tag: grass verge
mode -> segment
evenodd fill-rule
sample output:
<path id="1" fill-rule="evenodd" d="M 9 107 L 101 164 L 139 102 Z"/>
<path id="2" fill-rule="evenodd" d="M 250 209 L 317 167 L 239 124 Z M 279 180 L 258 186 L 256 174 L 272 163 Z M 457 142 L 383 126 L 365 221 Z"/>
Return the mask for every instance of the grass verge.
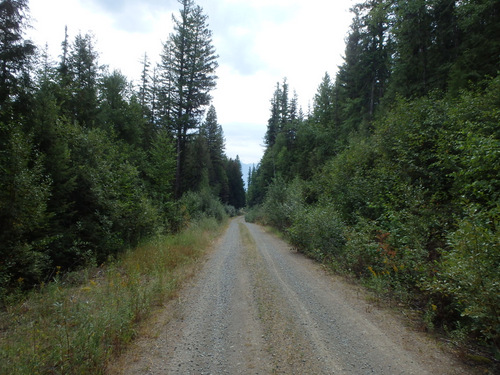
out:
<path id="1" fill-rule="evenodd" d="M 21 302 L 10 306 L 0 313 L 0 374 L 103 374 L 109 360 L 120 353 L 135 336 L 138 323 L 146 318 L 154 307 L 160 305 L 174 295 L 181 283 L 188 275 L 181 270 L 200 257 L 222 230 L 223 226 L 213 219 L 205 219 L 174 236 L 167 236 L 155 239 L 122 256 L 118 261 L 94 270 L 87 270 L 61 278 L 57 277 L 50 283 L 33 292 Z"/>

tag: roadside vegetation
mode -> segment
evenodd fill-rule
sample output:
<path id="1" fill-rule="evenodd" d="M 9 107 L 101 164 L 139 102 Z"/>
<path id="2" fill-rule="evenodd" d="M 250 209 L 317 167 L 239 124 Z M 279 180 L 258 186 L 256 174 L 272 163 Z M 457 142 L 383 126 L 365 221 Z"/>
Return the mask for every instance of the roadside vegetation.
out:
<path id="1" fill-rule="evenodd" d="M 267 147 L 260 164 L 251 171 L 247 198 L 250 209 L 246 220 L 257 221 L 279 228 L 297 249 L 329 265 L 337 272 L 358 278 L 384 296 L 398 299 L 419 312 L 428 330 L 446 334 L 452 342 L 465 349 L 466 357 L 481 359 L 497 369 L 500 362 L 500 232 L 500 79 L 498 75 L 500 46 L 490 35 L 500 36 L 500 3 L 493 1 L 478 2 L 434 1 L 370 1 L 353 6 L 353 21 L 347 41 L 344 63 L 333 81 L 327 73 L 319 86 L 310 113 L 305 116 L 297 107 L 297 98 L 289 96 L 289 82 L 278 83 L 271 100 L 271 114 L 265 139 Z"/>
<path id="2" fill-rule="evenodd" d="M 222 221 L 206 215 L 192 222 L 178 234 L 165 236 L 160 235 L 100 266 L 64 274 L 57 272 L 51 281 L 41 285 L 18 301 L 7 306 L 0 314 L 0 374 L 104 374 L 107 362 L 116 357 L 135 338 L 138 324 L 175 295 L 183 281 L 192 276 L 189 266 L 205 252 L 226 225 L 225 214 Z"/>

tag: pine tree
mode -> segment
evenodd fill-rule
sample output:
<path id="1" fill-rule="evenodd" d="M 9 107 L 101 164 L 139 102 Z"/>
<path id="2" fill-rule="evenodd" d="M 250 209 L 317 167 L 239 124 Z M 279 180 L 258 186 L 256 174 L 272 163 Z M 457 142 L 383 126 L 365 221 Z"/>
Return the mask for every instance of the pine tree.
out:
<path id="1" fill-rule="evenodd" d="M 265 142 L 268 148 L 272 147 L 276 143 L 276 138 L 279 132 L 280 120 L 280 98 L 282 94 L 282 90 L 278 81 L 275 91 L 271 100 L 271 115 L 268 122 L 267 130 L 265 136 Z"/>
<path id="2" fill-rule="evenodd" d="M 457 59 L 453 62 L 450 74 L 450 84 L 455 94 L 458 93 L 459 89 L 466 87 L 472 82 L 476 83 L 488 76 L 493 77 L 498 74 L 500 65 L 500 2 L 497 0 L 471 0 L 457 2 L 456 14 L 458 27 L 460 31 L 458 35 L 460 42 L 457 48 Z"/>
<path id="3" fill-rule="evenodd" d="M 33 152 L 34 146 L 31 137 L 26 136 L 18 123 L 6 124 L 0 121 L 0 243 L 0 260 L 0 298 L 3 297 L 3 292 L 9 287 L 9 283 L 21 277 L 25 279 L 28 284 L 41 281 L 41 277 L 49 264 L 49 260 L 43 249 L 44 238 L 42 229 L 46 224 L 48 219 L 47 210 L 47 203 L 50 193 L 50 181 L 44 172 L 41 155 Z"/>
<path id="4" fill-rule="evenodd" d="M 289 86 L 285 77 L 281 86 L 279 82 L 277 82 L 275 91 L 271 100 L 271 115 L 268 121 L 267 131 L 265 137 L 266 146 L 271 147 L 275 144 L 277 137 L 287 126 L 291 121 L 292 114 L 290 108 L 292 105 L 288 98 L 288 94 Z M 292 110 L 296 111 L 296 103 Z"/>
<path id="5" fill-rule="evenodd" d="M 431 74 L 430 53 L 432 46 L 432 17 L 430 8 L 427 0 L 417 0 L 412 2 L 400 1 L 396 2 L 395 12 L 396 16 L 396 20 L 394 30 L 395 37 L 397 42 L 396 57 L 394 64 L 394 69 L 393 84 L 397 93 L 407 97 L 414 95 L 420 96 L 426 93 L 430 87 L 429 82 Z"/>
<path id="6" fill-rule="evenodd" d="M 313 107 L 313 121 L 319 125 L 326 128 L 333 127 L 334 123 L 335 116 L 334 112 L 335 94 L 333 84 L 328 73 L 326 73 L 322 81 L 314 98 Z"/>
<path id="7" fill-rule="evenodd" d="M 208 172 L 209 182 L 213 189 L 215 194 L 219 196 L 225 203 L 228 199 L 227 194 L 227 177 L 224 171 L 224 163 L 225 157 L 224 153 L 225 143 L 223 130 L 220 124 L 218 124 L 216 111 L 214 106 L 212 104 L 207 113 L 205 121 L 200 129 L 200 134 L 202 134 L 206 142 L 210 161 Z"/>
<path id="8" fill-rule="evenodd" d="M 139 89 L 139 101 L 144 111 L 146 116 L 150 111 L 149 107 L 151 100 L 150 75 L 149 70 L 151 65 L 146 52 L 145 52 L 144 57 L 142 64 L 143 68 L 141 74 L 141 81 Z"/>
<path id="9" fill-rule="evenodd" d="M 433 74 L 430 81 L 433 89 L 447 90 L 449 85 L 450 70 L 458 56 L 461 36 L 460 35 L 457 13 L 457 4 L 456 0 L 435 0 L 432 11 L 433 21 L 433 36 L 434 42 L 431 50 L 430 63 L 433 68 Z"/>
<path id="10" fill-rule="evenodd" d="M 62 51 L 61 59 L 60 63 L 59 68 L 58 68 L 61 79 L 61 85 L 65 87 L 69 85 L 68 68 L 69 41 L 67 40 L 69 39 L 68 32 L 68 28 L 69 27 L 65 26 L 65 34 L 63 42 L 61 43 Z"/>
<path id="11" fill-rule="evenodd" d="M 145 132 L 145 120 L 141 110 L 142 108 L 138 102 L 136 97 L 132 94 L 131 86 L 126 77 L 120 72 L 115 70 L 112 73 L 103 75 L 100 81 L 99 90 L 99 120 L 100 126 L 112 134 L 116 134 L 118 138 L 135 147 L 139 147 L 143 144 L 142 140 Z"/>
<path id="12" fill-rule="evenodd" d="M 242 176 L 241 165 L 240 161 L 239 156 L 236 156 L 236 159 L 228 159 L 226 166 L 226 171 L 228 179 L 229 187 L 229 197 L 228 204 L 233 206 L 237 209 L 244 207 L 246 199 L 245 196 L 244 184 Z"/>
<path id="13" fill-rule="evenodd" d="M 285 77 L 283 81 L 281 92 L 279 98 L 279 130 L 282 131 L 287 126 L 290 121 L 289 103 L 288 94 L 289 90 L 289 86 L 286 77 Z"/>
<path id="14" fill-rule="evenodd" d="M 98 104 L 98 81 L 102 72 L 102 68 L 98 63 L 98 54 L 95 48 L 93 38 L 90 34 L 83 35 L 79 33 L 75 38 L 74 42 L 70 49 L 66 62 L 67 67 L 68 81 L 64 82 L 64 77 L 62 77 L 64 83 L 67 83 L 70 96 L 67 106 L 68 116 L 73 120 L 77 121 L 80 125 L 91 128 L 97 125 L 96 120 Z"/>
<path id="15" fill-rule="evenodd" d="M 0 3 L 0 110 L 5 110 L 5 104 L 19 94 L 19 90 L 21 86 L 21 74 L 27 70 L 29 60 L 35 51 L 35 45 L 30 41 L 24 39 L 24 32 L 27 26 L 28 12 L 28 0 L 2 0 Z"/>
<path id="16" fill-rule="evenodd" d="M 390 28 L 390 10 L 392 2 L 387 0 L 369 0 L 364 3 L 358 4 L 351 10 L 355 14 L 347 42 L 344 63 L 340 68 L 337 77 L 339 101 L 343 107 L 341 120 L 344 134 L 347 135 L 353 131 L 369 129 L 375 113 L 384 95 L 390 76 L 390 65 L 392 53 L 392 43 L 389 32 Z"/>
<path id="17" fill-rule="evenodd" d="M 209 192 L 210 180 L 209 174 L 212 169 L 212 164 L 205 135 L 201 130 L 199 133 L 192 136 L 190 140 L 186 145 L 185 154 L 183 164 L 183 176 L 182 180 L 181 191 L 185 192 L 190 191 L 195 192 L 199 192 L 203 190 Z"/>
<path id="18" fill-rule="evenodd" d="M 366 69 L 363 65 L 363 50 L 362 23 L 360 11 L 356 6 L 350 10 L 354 13 L 354 17 L 350 27 L 350 31 L 346 43 L 344 62 L 339 68 L 336 79 L 339 89 L 339 99 L 342 103 L 341 120 L 343 131 L 346 134 L 354 129 L 357 129 L 362 120 L 364 111 L 363 106 L 363 92 L 365 88 L 365 81 Z"/>
<path id="19" fill-rule="evenodd" d="M 173 198 L 173 186 L 175 175 L 175 148 L 170 135 L 166 129 L 159 129 L 152 143 L 149 153 L 149 162 L 147 171 L 146 171 L 151 184 L 151 194 L 157 203 L 163 207 Z"/>
<path id="20" fill-rule="evenodd" d="M 198 121 L 204 109 L 210 102 L 211 98 L 210 91 L 215 88 L 216 78 L 215 71 L 218 65 L 217 58 L 212 42 L 212 32 L 208 29 L 207 18 L 200 6 L 195 5 L 193 0 L 178 0 L 182 7 L 180 11 L 180 19 L 174 18 L 174 31 L 165 44 L 162 56 L 162 73 L 168 83 L 164 89 L 164 107 L 168 108 L 167 125 L 171 129 L 176 141 L 177 159 L 177 166 L 175 190 L 177 197 L 181 195 L 183 168 L 186 146 L 190 132 L 199 126 Z"/>
<path id="21" fill-rule="evenodd" d="M 51 180 L 51 188 L 47 206 L 49 221 L 46 231 L 50 241 L 48 248 L 48 253 L 55 264 L 61 266 L 74 262 L 73 244 L 77 241 L 75 227 L 79 219 L 74 209 L 76 197 L 73 195 L 77 186 L 77 170 L 82 166 L 74 164 L 74 156 L 72 152 L 71 141 L 78 133 L 76 125 L 60 117 L 60 107 L 57 103 L 56 93 L 57 88 L 55 82 L 43 81 L 35 96 L 33 117 L 33 134 L 37 143 L 36 147 L 43 155 L 44 172 Z"/>
<path id="22" fill-rule="evenodd" d="M 153 68 L 153 73 L 151 77 L 151 87 L 150 110 L 150 115 L 149 119 L 150 125 L 152 132 L 160 127 L 161 122 L 160 117 L 161 119 L 160 102 L 161 84 L 160 73 L 159 75 L 160 70 L 158 66 Z"/>

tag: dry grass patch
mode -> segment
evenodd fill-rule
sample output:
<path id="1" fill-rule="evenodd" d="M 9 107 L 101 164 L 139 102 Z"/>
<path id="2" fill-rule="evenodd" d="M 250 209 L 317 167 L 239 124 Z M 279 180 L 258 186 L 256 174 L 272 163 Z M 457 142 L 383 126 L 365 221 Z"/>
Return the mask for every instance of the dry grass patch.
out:
<path id="1" fill-rule="evenodd" d="M 56 278 L 52 283 L 42 286 L 39 291 L 33 292 L 21 302 L 7 307 L 0 314 L 0 374 L 104 374 L 107 361 L 121 352 L 135 336 L 138 323 L 148 317 L 155 306 L 159 306 L 175 295 L 181 281 L 190 276 L 190 272 L 183 274 L 182 268 L 194 262 L 220 233 L 223 227 L 214 220 L 206 219 L 190 226 L 187 230 L 177 235 L 157 238 L 127 253 L 118 261 L 94 270 L 88 270 L 62 278 Z"/>

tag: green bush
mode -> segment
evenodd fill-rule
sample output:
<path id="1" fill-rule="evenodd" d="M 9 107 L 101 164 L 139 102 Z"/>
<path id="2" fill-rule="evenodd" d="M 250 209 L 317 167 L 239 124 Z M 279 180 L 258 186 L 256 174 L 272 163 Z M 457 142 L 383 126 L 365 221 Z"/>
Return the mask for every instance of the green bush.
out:
<path id="1" fill-rule="evenodd" d="M 342 273 L 353 274 L 358 277 L 370 277 L 370 266 L 373 270 L 373 266 L 379 262 L 379 244 L 376 240 L 377 226 L 376 222 L 359 217 L 358 223 L 354 226 L 348 226 L 344 228 L 345 246 L 341 257 L 337 258 L 333 265 L 337 271 Z"/>
<path id="2" fill-rule="evenodd" d="M 138 169 L 126 159 L 117 143 L 113 142 L 105 132 L 98 129 L 88 130 L 82 129 L 77 135 L 73 141 L 72 149 L 74 161 L 78 166 L 76 179 L 77 185 L 74 194 L 75 199 L 74 208 L 79 215 L 75 227 L 77 234 L 77 239 L 87 244 L 99 263 L 106 260 L 108 256 L 117 254 L 127 247 L 136 245 L 139 240 L 155 232 L 161 222 L 158 210 L 153 205 L 143 188 Z"/>
<path id="3" fill-rule="evenodd" d="M 317 190 L 319 195 L 330 201 L 335 207 L 342 220 L 349 225 L 355 224 L 360 216 L 372 219 L 377 219 L 381 213 L 381 205 L 380 201 L 383 197 L 385 190 L 391 185 L 386 182 L 386 176 L 391 174 L 376 166 L 380 156 L 372 140 L 353 138 L 349 147 L 326 164 L 318 178 Z"/>
<path id="4" fill-rule="evenodd" d="M 307 207 L 302 206 L 297 208 L 293 213 L 293 219 L 291 225 L 286 232 L 292 244 L 302 251 L 321 261 L 337 259 L 342 252 L 345 245 L 344 230 L 344 225 L 333 205 L 329 203 L 320 204 Z"/>
<path id="5" fill-rule="evenodd" d="M 235 207 L 231 205 L 225 204 L 224 207 L 226 213 L 229 217 L 233 217 L 237 216 L 239 212 Z"/>
<path id="6" fill-rule="evenodd" d="M 211 217 L 220 222 L 224 220 L 227 216 L 225 208 L 221 201 L 213 195 L 209 188 L 204 188 L 198 192 L 193 192 L 191 191 L 184 194 L 180 201 L 180 205 L 185 208 L 190 219 L 195 220 L 199 220 L 205 217 Z"/>
<path id="7" fill-rule="evenodd" d="M 450 297 L 454 300 L 454 307 L 463 319 L 462 327 L 465 323 L 471 333 L 476 332 L 481 334 L 485 339 L 496 347 L 497 353 L 500 349 L 500 322 L 498 311 L 500 304 L 500 253 L 499 249 L 500 241 L 500 205 L 490 211 L 482 211 L 479 206 L 469 205 L 466 216 L 458 221 L 456 230 L 448 235 L 449 250 L 443 252 L 443 258 L 436 275 L 432 280 L 423 283 L 423 287 L 428 291 L 437 295 L 441 298 Z"/>
<path id="8" fill-rule="evenodd" d="M 263 209 L 261 205 L 256 205 L 250 208 L 249 208 L 245 215 L 245 219 L 247 222 L 254 223 L 260 222 L 262 223 L 264 219 L 264 213 Z"/>
<path id="9" fill-rule="evenodd" d="M 264 219 L 265 223 L 275 227 L 281 231 L 285 231 L 292 224 L 295 213 L 302 208 L 304 204 L 303 200 L 303 182 L 298 179 L 296 179 L 287 185 L 283 179 L 279 178 L 275 178 L 269 188 L 264 202 L 262 207 L 264 214 Z"/>

